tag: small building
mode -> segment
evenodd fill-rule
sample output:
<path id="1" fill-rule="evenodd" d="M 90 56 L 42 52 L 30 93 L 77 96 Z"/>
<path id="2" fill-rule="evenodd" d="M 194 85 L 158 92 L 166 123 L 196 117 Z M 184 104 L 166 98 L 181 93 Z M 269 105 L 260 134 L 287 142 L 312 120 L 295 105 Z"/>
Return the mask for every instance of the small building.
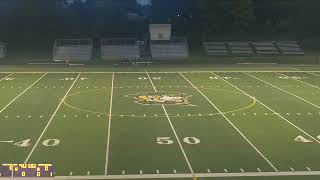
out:
<path id="1" fill-rule="evenodd" d="M 6 47 L 6 43 L 4 43 L 0 41 L 0 59 L 3 58 L 7 57 L 6 56 L 6 50 L 7 52 Z"/>

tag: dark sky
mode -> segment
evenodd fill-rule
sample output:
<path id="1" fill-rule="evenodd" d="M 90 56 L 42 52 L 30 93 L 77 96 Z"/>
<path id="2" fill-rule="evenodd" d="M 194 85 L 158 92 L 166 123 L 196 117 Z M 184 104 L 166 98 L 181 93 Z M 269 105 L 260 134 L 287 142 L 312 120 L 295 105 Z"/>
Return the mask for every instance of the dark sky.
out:
<path id="1" fill-rule="evenodd" d="M 153 0 L 152 3 L 152 14 L 153 18 L 158 17 L 159 19 L 163 18 L 162 19 L 168 18 L 173 16 L 177 16 L 179 14 L 189 14 L 190 8 L 191 10 L 192 0 Z"/>

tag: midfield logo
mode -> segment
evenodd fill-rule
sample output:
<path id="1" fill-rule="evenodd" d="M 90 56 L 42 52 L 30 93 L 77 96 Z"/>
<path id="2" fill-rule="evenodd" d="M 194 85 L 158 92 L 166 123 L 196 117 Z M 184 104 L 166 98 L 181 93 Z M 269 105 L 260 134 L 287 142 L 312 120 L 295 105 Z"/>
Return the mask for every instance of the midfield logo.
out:
<path id="1" fill-rule="evenodd" d="M 158 92 L 153 92 L 151 93 L 141 93 L 134 95 L 135 102 L 139 104 L 148 105 L 191 105 L 191 103 L 187 100 L 192 96 L 182 93 L 176 93 Z"/>

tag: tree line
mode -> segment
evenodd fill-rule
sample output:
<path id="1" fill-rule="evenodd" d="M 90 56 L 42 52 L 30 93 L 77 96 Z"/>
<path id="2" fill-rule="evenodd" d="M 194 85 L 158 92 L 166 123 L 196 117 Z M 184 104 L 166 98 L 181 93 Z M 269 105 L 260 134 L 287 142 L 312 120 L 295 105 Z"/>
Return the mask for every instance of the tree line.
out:
<path id="1" fill-rule="evenodd" d="M 246 39 L 280 38 L 287 37 L 288 39 L 319 38 L 320 34 L 320 21 L 316 18 L 320 16 L 320 0 L 152 0 L 152 5 L 142 6 L 136 3 L 136 0 L 75 0 L 71 1 L 65 0 L 0 0 L 0 40 L 12 42 L 18 44 L 24 42 L 28 45 L 30 42 L 42 44 L 46 43 L 50 44 L 55 38 L 75 38 L 90 37 L 94 38 L 109 37 L 136 37 L 145 38 L 148 31 L 148 23 L 169 22 L 173 24 L 173 34 L 186 36 L 192 41 L 196 42 L 205 39 Z"/>

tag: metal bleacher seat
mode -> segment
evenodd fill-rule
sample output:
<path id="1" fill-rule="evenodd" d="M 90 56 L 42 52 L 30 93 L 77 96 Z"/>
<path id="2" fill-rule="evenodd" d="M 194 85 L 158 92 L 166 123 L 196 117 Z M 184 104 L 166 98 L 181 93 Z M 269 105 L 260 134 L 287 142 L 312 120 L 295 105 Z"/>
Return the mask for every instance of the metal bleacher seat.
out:
<path id="1" fill-rule="evenodd" d="M 139 58 L 140 58 L 140 48 L 138 44 L 136 39 L 124 39 L 115 38 L 111 39 L 103 39 L 101 42 L 101 58 L 104 60 L 135 60 Z"/>
<path id="2" fill-rule="evenodd" d="M 151 51 L 151 55 L 153 59 L 176 59 L 187 58 L 189 55 L 188 49 L 188 45 L 186 39 L 184 38 L 173 37 L 172 39 L 167 41 L 165 40 L 151 40 L 150 47 Z"/>
<path id="3" fill-rule="evenodd" d="M 304 55 L 304 52 L 300 46 L 296 41 L 281 41 L 279 42 L 203 42 L 203 45 L 206 52 L 208 56 L 217 55 L 228 55 L 229 53 L 234 56 L 243 56 L 266 55 Z"/>
<path id="4" fill-rule="evenodd" d="M 56 61 L 89 61 L 92 57 L 92 40 L 90 39 L 59 39 L 55 41 L 55 43 L 53 51 L 53 60 Z"/>
<path id="5" fill-rule="evenodd" d="M 232 55 L 247 56 L 251 56 L 255 54 L 254 51 L 251 46 L 249 42 L 228 42 L 227 45 L 229 47 L 230 51 L 232 54 Z"/>
<path id="6" fill-rule="evenodd" d="M 280 41 L 282 42 L 277 42 L 276 44 L 281 53 L 281 54 L 286 55 L 302 55 L 306 54 L 304 52 L 298 43 L 299 42 L 293 41 Z"/>
<path id="7" fill-rule="evenodd" d="M 252 45 L 254 48 L 257 54 L 262 55 L 276 55 L 280 54 L 280 53 L 274 42 L 253 42 Z"/>
<path id="8" fill-rule="evenodd" d="M 203 45 L 205 49 L 206 54 L 210 56 L 214 56 L 227 55 L 229 54 L 225 43 L 223 42 L 203 42 Z"/>

